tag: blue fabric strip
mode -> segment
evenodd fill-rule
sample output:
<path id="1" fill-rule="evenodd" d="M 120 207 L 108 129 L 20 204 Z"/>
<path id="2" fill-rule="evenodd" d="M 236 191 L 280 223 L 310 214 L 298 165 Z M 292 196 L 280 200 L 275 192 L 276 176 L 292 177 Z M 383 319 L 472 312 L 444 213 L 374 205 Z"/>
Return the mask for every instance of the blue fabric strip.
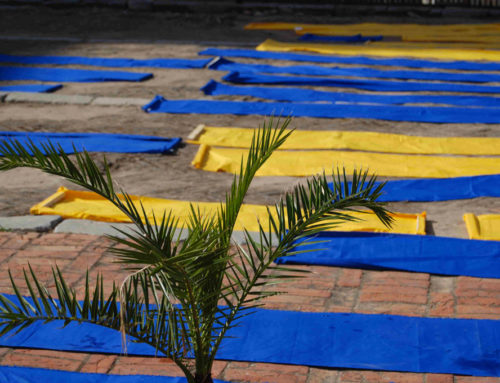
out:
<path id="1" fill-rule="evenodd" d="M 66 65 L 81 65 L 107 67 L 128 67 L 126 68 L 142 67 L 173 68 L 186 69 L 197 68 L 204 68 L 212 59 L 188 59 L 166 58 L 147 59 L 117 58 L 84 57 L 68 56 L 23 56 L 0 54 L 0 62 L 23 64 L 43 64 Z"/>
<path id="2" fill-rule="evenodd" d="M 477 83 L 500 82 L 500 74 L 472 73 L 454 73 L 425 71 L 403 70 L 383 70 L 368 68 L 351 68 L 325 67 L 310 65 L 278 66 L 262 64 L 258 64 L 236 63 L 223 58 L 219 58 L 208 66 L 210 69 L 223 71 L 280 74 L 288 74 L 312 76 L 331 76 L 350 77 L 373 78 L 398 79 L 409 80 L 425 80 L 449 82 L 470 82 Z"/>
<path id="3" fill-rule="evenodd" d="M 247 316 L 228 332 L 217 354 L 217 359 L 254 362 L 275 363 L 336 368 L 347 368 L 425 373 L 442 373 L 484 376 L 500 376 L 500 362 L 498 346 L 500 342 L 500 321 L 488 320 L 427 318 L 379 315 L 299 312 L 257 309 L 252 315 Z M 0 338 L 0 345 L 8 347 L 21 347 L 83 352 L 118 353 L 122 351 L 121 336 L 119 332 L 94 325 L 70 323 L 66 328 L 60 321 L 43 324 L 40 320 L 21 332 Z M 129 355 L 155 355 L 154 347 L 138 343 L 128 343 L 127 350 Z M 16 299 L 12 296 L 8 296 L 12 300 Z"/>
<path id="4" fill-rule="evenodd" d="M 308 251 L 304 253 L 282 257 L 276 261 L 280 264 L 301 264 L 368 269 L 397 270 L 457 276 L 468 276 L 482 278 L 500 278 L 500 241 L 489 241 L 415 235 L 356 232 L 324 232 L 315 237 L 303 239 L 297 243 L 310 242 L 297 247 L 295 251 Z M 320 241 L 323 243 L 312 243 L 311 241 Z"/>
<path id="5" fill-rule="evenodd" d="M 482 62 L 464 61 L 436 61 L 413 59 L 392 58 L 388 59 L 378 59 L 361 56 L 346 57 L 314 54 L 288 53 L 276 52 L 258 51 L 250 49 L 228 49 L 208 48 L 198 53 L 202 55 L 232 57 L 252 58 L 259 59 L 270 59 L 309 62 L 363 65 L 392 66 L 418 68 L 448 69 L 455 70 L 488 71 L 500 71 L 500 63 L 496 62 L 490 62 L 486 63 Z"/>
<path id="6" fill-rule="evenodd" d="M 92 383 L 187 383 L 187 379 L 183 377 L 154 376 L 152 375 L 116 375 L 92 373 L 85 373 L 37 368 L 5 366 L 0 366 L 0 381 L 3 383 Z M 214 379 L 214 383 L 224 383 L 223 381 Z"/>
<path id="7" fill-rule="evenodd" d="M 43 151 L 42 145 L 49 141 L 56 146 L 60 145 L 67 154 L 74 153 L 74 145 L 78 151 L 86 150 L 90 152 L 106 152 L 129 153 L 173 153 L 181 142 L 181 138 L 167 138 L 150 136 L 115 134 L 93 133 L 52 133 L 30 132 L 20 132 L 0 131 L 0 143 L 3 141 L 9 142 L 9 140 L 16 139 L 25 146 L 31 140 L 37 147 Z"/>
<path id="8" fill-rule="evenodd" d="M 212 114 L 257 115 L 277 115 L 301 117 L 334 118 L 366 118 L 397 121 L 407 121 L 437 123 L 500 123 L 500 108 L 488 108 L 486 113 L 484 108 L 427 107 L 387 105 L 383 107 L 371 105 L 347 105 L 325 104 L 297 103 L 255 102 L 231 101 L 199 100 L 167 100 L 160 96 L 156 96 L 152 101 L 143 107 L 146 112 L 153 113 L 164 113 L 187 114 L 191 113 Z"/>
<path id="9" fill-rule="evenodd" d="M 35 80 L 39 81 L 62 82 L 93 82 L 116 81 L 141 81 L 152 78 L 152 73 L 147 73 L 126 72 L 116 71 L 87 70 L 77 69 L 48 68 L 28 67 L 14 67 L 0 66 L 0 81 Z"/>
<path id="10" fill-rule="evenodd" d="M 387 202 L 402 201 L 419 202 L 440 201 L 466 199 L 482 197 L 500 197 L 500 174 L 498 175 L 492 175 L 450 178 L 436 179 L 424 179 L 392 180 L 387 182 L 383 189 L 382 196 L 377 200 Z M 380 181 L 375 184 L 380 184 Z"/>
<path id="11" fill-rule="evenodd" d="M 0 86 L 0 91 L 9 92 L 34 92 L 41 93 L 52 92 L 62 88 L 61 84 L 50 85 L 32 84 L 20 84 L 18 85 Z"/>
<path id="12" fill-rule="evenodd" d="M 500 93 L 500 86 L 490 86 L 469 84 L 451 83 L 423 82 L 394 81 L 382 80 L 371 80 L 317 77 L 308 77 L 269 75 L 248 72 L 244 73 L 236 72 L 231 72 L 221 79 L 230 82 L 244 84 L 262 84 L 285 85 L 303 85 L 362 89 L 366 90 L 388 92 L 426 91 L 449 92 L 482 93 Z"/>
<path id="13" fill-rule="evenodd" d="M 372 41 L 379 41 L 383 40 L 383 35 L 368 36 L 364 36 L 360 34 L 349 36 L 334 36 L 318 35 L 307 33 L 299 37 L 298 41 L 309 41 L 316 42 L 314 41 L 331 42 L 345 42 L 352 43 Z"/>
<path id="14" fill-rule="evenodd" d="M 324 101 L 346 103 L 394 104 L 428 103 L 464 106 L 496 107 L 500 107 L 500 97 L 463 95 L 417 95 L 413 94 L 409 95 L 385 95 L 321 91 L 303 88 L 287 87 L 280 87 L 238 86 L 220 83 L 210 80 L 201 90 L 207 95 L 232 95 L 249 96 L 266 99 L 289 102 L 309 102 Z"/>

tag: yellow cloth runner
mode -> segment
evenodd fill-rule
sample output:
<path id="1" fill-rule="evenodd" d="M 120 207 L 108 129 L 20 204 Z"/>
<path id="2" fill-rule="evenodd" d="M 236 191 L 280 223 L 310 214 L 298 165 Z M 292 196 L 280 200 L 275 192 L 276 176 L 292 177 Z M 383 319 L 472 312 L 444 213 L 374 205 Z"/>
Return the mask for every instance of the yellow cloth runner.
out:
<path id="1" fill-rule="evenodd" d="M 500 32 L 500 23 L 466 24 L 429 25 L 419 24 L 395 24 L 373 23 L 343 24 L 311 24 L 295 23 L 273 22 L 257 22 L 247 24 L 244 29 L 251 30 L 259 29 L 264 30 L 271 30 L 322 31 L 329 34 L 350 35 L 359 33 L 368 34 L 398 34 L 402 32 L 413 32 L 421 34 L 435 32 L 452 34 L 454 32 L 469 33 Z"/>
<path id="2" fill-rule="evenodd" d="M 440 178 L 466 176 L 494 174 L 500 173 L 500 159 L 492 157 L 458 157 L 388 154 L 347 151 L 276 151 L 256 174 L 260 176 L 307 176 L 320 173 L 324 170 L 328 173 L 335 167 L 345 167 L 347 173 L 351 174 L 354 169 L 364 168 L 377 175 L 392 177 Z M 214 148 L 207 145 L 201 145 L 192 163 L 197 168 L 209 171 L 218 171 L 239 174 L 241 159 L 246 157 L 247 149 Z"/>
<path id="3" fill-rule="evenodd" d="M 494 45 L 498 44 L 499 38 L 498 32 L 490 34 L 463 34 L 460 32 L 456 33 L 450 34 L 436 34 L 436 33 L 417 35 L 406 33 L 401 34 L 402 41 L 413 42 L 440 42 L 445 43 L 452 42 L 473 43 L 477 43 L 490 44 Z"/>
<path id="4" fill-rule="evenodd" d="M 250 23 L 244 29 L 287 30 L 292 30 L 301 35 L 308 33 L 322 35 L 329 35 L 346 36 L 358 34 L 370 35 L 401 36 L 403 41 L 426 42 L 426 41 L 443 42 L 479 42 L 495 44 L 499 42 L 500 24 L 463 24 L 441 25 L 397 24 L 364 23 L 360 24 L 341 24 L 337 25 L 321 24 L 277 23 Z"/>
<path id="5" fill-rule="evenodd" d="M 56 193 L 30 209 L 32 214 L 38 214 L 59 215 L 65 218 L 72 218 L 87 219 L 110 222 L 129 222 L 128 218 L 109 202 L 93 192 L 69 190 L 61 186 Z M 393 213 L 392 215 L 395 221 L 391 229 L 384 226 L 373 213 L 359 213 L 349 213 L 361 221 L 343 223 L 335 229 L 341 231 L 360 231 L 383 232 L 414 234 L 425 234 L 425 212 L 418 214 Z M 179 218 L 178 228 L 185 228 L 190 209 L 190 202 L 146 197 L 132 196 L 135 203 L 142 202 L 151 220 L 154 212 L 156 217 L 161 219 L 164 211 L 172 211 L 173 215 Z M 258 231 L 257 219 L 266 227 L 267 223 L 267 211 L 265 205 L 255 205 L 245 204 L 241 209 L 235 230 L 241 230 L 245 228 L 250 231 Z M 201 211 L 211 215 L 219 207 L 220 203 L 208 202 L 192 202 L 194 206 L 199 207 Z"/>
<path id="6" fill-rule="evenodd" d="M 473 49 L 474 50 L 498 50 L 500 46 L 498 39 L 497 41 L 487 42 L 466 43 L 462 42 L 456 42 L 442 43 L 430 41 L 415 41 L 410 43 L 407 41 L 383 41 L 371 42 L 365 45 L 383 49 L 389 48 L 394 49 L 410 49 L 414 50 L 421 49 L 437 49 L 448 50 L 452 49 L 467 50 Z"/>
<path id="7" fill-rule="evenodd" d="M 464 214 L 463 218 L 466 224 L 467 229 L 470 239 L 493 240 L 500 240 L 500 214 L 493 214 L 481 215 L 477 216 L 473 214 L 469 213 L 468 214 Z"/>
<path id="8" fill-rule="evenodd" d="M 349 56 L 357 56 L 362 55 L 386 57 L 409 57 L 431 59 L 460 60 L 469 60 L 500 61 L 500 50 L 489 50 L 460 47 L 461 48 L 454 47 L 446 48 L 437 46 L 424 48 L 418 47 L 412 48 L 411 43 L 406 46 L 376 45 L 377 44 L 359 45 L 336 44 L 299 43 L 289 42 L 279 42 L 274 40 L 268 39 L 255 48 L 259 51 L 289 52 L 300 51 L 306 51 L 324 54 L 335 54 Z"/>
<path id="9" fill-rule="evenodd" d="M 396 24 L 384 24 L 374 23 L 330 25 L 326 24 L 271 23 L 250 23 L 244 29 L 287 30 L 292 30 L 300 35 L 308 33 L 322 35 L 329 35 L 346 36 L 359 34 L 368 35 L 401 36 L 402 40 L 407 41 L 424 42 L 428 41 L 441 42 L 468 42 L 473 43 L 478 42 L 495 44 L 499 42 L 500 24 L 465 24 L 443 25 Z"/>
<path id="10" fill-rule="evenodd" d="M 500 155 L 500 138 L 448 137 L 425 137 L 373 132 L 331 131 L 295 130 L 280 149 L 346 149 L 364 151 L 395 153 L 422 154 L 447 154 L 470 155 Z M 212 146 L 218 146 L 238 148 L 249 148 L 255 130 L 247 128 L 199 126 L 197 135 L 187 142 L 198 144 L 206 144 Z"/>

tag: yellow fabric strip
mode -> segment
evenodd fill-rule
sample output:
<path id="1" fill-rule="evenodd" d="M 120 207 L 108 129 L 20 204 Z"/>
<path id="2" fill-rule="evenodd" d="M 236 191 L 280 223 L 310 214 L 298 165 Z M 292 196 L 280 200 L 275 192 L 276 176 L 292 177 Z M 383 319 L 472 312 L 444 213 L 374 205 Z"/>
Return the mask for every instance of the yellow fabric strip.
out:
<path id="1" fill-rule="evenodd" d="M 248 30 L 274 30 L 323 31 L 332 34 L 355 34 L 359 33 L 388 34 L 388 33 L 397 34 L 401 32 L 413 32 L 426 33 L 437 32 L 450 34 L 454 32 L 472 33 L 476 33 L 488 31 L 500 31 L 500 23 L 464 24 L 432 25 L 416 24 L 395 24 L 373 23 L 343 24 L 312 24 L 294 23 L 272 22 L 258 22 L 256 23 L 249 23 L 244 28 Z"/>
<path id="2" fill-rule="evenodd" d="M 500 173 L 500 159 L 493 157 L 460 157 L 386 154 L 346 151 L 276 151 L 258 172 L 257 176 L 307 176 L 329 171 L 337 167 L 345 167 L 347 173 L 351 175 L 354 169 L 364 168 L 379 176 L 398 177 L 435 178 L 496 174 Z M 197 168 L 209 171 L 239 174 L 241 158 L 246 158 L 247 149 L 214 148 L 207 145 L 201 145 L 199 150 L 192 163 Z"/>
<path id="3" fill-rule="evenodd" d="M 423 49 L 419 47 L 412 48 L 411 45 L 396 47 L 392 47 L 388 45 L 376 45 L 372 44 L 364 45 L 300 43 L 288 42 L 280 42 L 269 39 L 259 45 L 256 49 L 260 51 L 290 52 L 301 51 L 305 51 L 326 54 L 335 54 L 347 56 L 357 56 L 362 55 L 386 57 L 409 57 L 431 59 L 464 60 L 472 61 L 476 60 L 493 61 L 500 61 L 500 50 L 490 50 L 467 48 L 453 48 L 431 47 Z"/>
<path id="4" fill-rule="evenodd" d="M 497 44 L 499 40 L 499 33 L 490 35 L 490 34 L 469 35 L 460 33 L 448 34 L 436 34 L 432 34 L 416 36 L 412 34 L 401 34 L 402 41 L 415 42 L 440 42 L 444 43 L 451 42 L 477 43 L 493 44 Z"/>
<path id="5" fill-rule="evenodd" d="M 470 239 L 493 240 L 500 240 L 500 214 L 495 214 L 481 215 L 477 216 L 473 214 L 467 213 L 469 214 L 464 214 L 463 218 L 466 224 L 467 229 Z"/>
<path id="6" fill-rule="evenodd" d="M 371 42 L 364 45 L 369 45 L 373 47 L 381 48 L 402 49 L 410 49 L 414 50 L 419 49 L 437 49 L 448 50 L 452 49 L 469 50 L 496 50 L 500 47 L 499 40 L 495 41 L 489 42 L 477 42 L 473 43 L 455 42 L 443 43 L 427 41 L 416 42 L 400 41 L 381 41 Z"/>
<path id="7" fill-rule="evenodd" d="M 56 193 L 30 209 L 32 214 L 60 215 L 64 218 L 71 218 L 86 219 L 110 222 L 129 222 L 127 217 L 108 201 L 92 192 L 69 190 L 61 186 Z M 360 231 L 383 232 L 414 234 L 425 234 L 425 222 L 426 216 L 425 212 L 418 214 L 393 213 L 392 215 L 395 221 L 391 229 L 384 226 L 373 213 L 349 213 L 360 220 L 355 222 L 344 222 L 335 229 L 341 231 Z M 179 218 L 178 228 L 185 228 L 190 211 L 190 202 L 146 197 L 132 196 L 133 201 L 139 208 L 139 201 L 143 204 L 149 219 L 153 219 L 153 213 L 157 218 L 162 217 L 164 212 L 171 211 L 173 215 Z M 266 227 L 267 223 L 267 211 L 265 205 L 256 205 L 244 204 L 240 212 L 235 230 L 241 230 L 245 228 L 250 231 L 258 231 L 257 219 Z M 200 202 L 191 202 L 195 207 L 199 207 L 203 214 L 213 214 L 219 207 L 220 203 Z"/>
<path id="8" fill-rule="evenodd" d="M 470 155 L 500 155 L 500 138 L 450 137 L 427 137 L 371 132 L 335 131 L 295 130 L 280 149 L 345 149 L 376 152 L 418 154 L 447 154 Z M 249 148 L 255 130 L 247 128 L 227 127 L 213 127 L 205 126 L 199 135 L 193 140 L 187 140 L 191 143 L 237 148 Z"/>

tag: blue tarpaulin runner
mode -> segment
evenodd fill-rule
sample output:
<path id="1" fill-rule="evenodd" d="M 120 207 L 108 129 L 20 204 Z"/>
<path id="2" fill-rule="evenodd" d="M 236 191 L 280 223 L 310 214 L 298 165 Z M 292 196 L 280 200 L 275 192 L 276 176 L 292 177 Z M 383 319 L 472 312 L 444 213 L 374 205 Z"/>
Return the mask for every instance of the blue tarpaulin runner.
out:
<path id="1" fill-rule="evenodd" d="M 361 35 L 363 34 L 358 34 L 350 36 L 334 36 L 318 35 L 307 33 L 299 37 L 298 41 L 313 41 L 336 42 L 344 42 L 353 43 L 371 41 L 379 41 L 383 40 L 383 35 L 365 36 Z"/>
<path id="2" fill-rule="evenodd" d="M 354 93 L 321 91 L 309 89 L 290 87 L 284 87 L 240 86 L 225 84 L 210 80 L 201 90 L 208 95 L 237 95 L 291 102 L 312 102 L 323 101 L 347 103 L 395 104 L 426 103 L 466 106 L 493 107 L 500 107 L 500 97 L 486 96 L 458 95 L 387 95 Z"/>
<path id="3" fill-rule="evenodd" d="M 116 81 L 142 81 L 152 77 L 152 73 L 125 72 L 119 71 L 86 70 L 80 69 L 47 68 L 37 67 L 16 67 L 0 66 L 0 81 L 36 80 L 37 81 L 64 82 L 93 82 Z"/>
<path id="4" fill-rule="evenodd" d="M 257 102 L 202 100 L 169 100 L 157 95 L 151 102 L 142 107 L 148 113 L 163 113 L 186 114 L 194 113 L 207 114 L 261 115 L 267 116 L 274 115 L 301 117 L 334 118 L 366 118 L 397 121 L 407 121 L 437 123 L 500 123 L 500 108 L 488 108 L 486 113 L 484 108 L 432 107 L 386 105 L 382 108 L 375 105 L 348 105 L 326 104 L 297 103 Z"/>
<path id="5" fill-rule="evenodd" d="M 366 65 L 389 66 L 420 68 L 481 71 L 500 71 L 500 63 L 496 62 L 490 62 L 486 63 L 482 62 L 464 61 L 437 61 L 414 59 L 392 58 L 378 59 L 361 56 L 347 57 L 327 55 L 313 54 L 290 53 L 276 52 L 258 51 L 250 49 L 230 49 L 208 48 L 198 53 L 202 55 L 232 57 L 252 58 L 259 59 L 270 59 L 294 61 L 341 64 Z"/>
<path id="6" fill-rule="evenodd" d="M 318 243 L 305 244 L 298 247 L 295 251 L 308 251 L 304 253 L 282 257 L 276 261 L 280 264 L 301 264 L 356 268 L 363 269 L 396 270 L 458 276 L 468 276 L 482 278 L 500 278 L 500 241 L 491 241 L 415 235 L 358 232 L 323 232 L 313 238 L 307 238 L 298 242 L 310 241 L 317 241 Z"/>
<path id="7" fill-rule="evenodd" d="M 386 202 L 404 201 L 417 202 L 444 201 L 448 200 L 469 199 L 481 197 L 500 197 L 500 174 L 498 175 L 491 175 L 433 179 L 419 179 L 395 180 L 387 181 L 378 200 Z M 381 184 L 378 181 L 376 185 Z"/>
<path id="8" fill-rule="evenodd" d="M 307 366 L 414 372 L 421 373 L 440 373 L 482 376 L 500 376 L 499 346 L 500 342 L 500 321 L 489 320 L 407 317 L 394 315 L 317 313 L 256 309 L 253 314 L 245 317 L 237 326 L 230 329 L 217 354 L 217 359 L 253 362 L 290 364 Z M 64 327 L 60 320 L 44 324 L 40 320 L 19 333 L 0 338 L 0 345 L 8 347 L 18 347 L 98 353 L 122 353 L 121 332 L 89 324 L 71 323 Z M 155 347 L 138 343 L 128 343 L 127 348 L 128 355 L 155 355 Z M 16 299 L 12 296 L 8 296 L 12 300 Z"/>
<path id="9" fill-rule="evenodd" d="M 327 67 L 308 65 L 279 66 L 263 64 L 237 63 L 220 57 L 219 59 L 209 64 L 209 69 L 224 71 L 262 73 L 303 75 L 310 76 L 331 76 L 350 77 L 373 78 L 398 79 L 409 80 L 424 80 L 448 82 L 468 82 L 477 83 L 500 82 L 500 74 L 476 73 L 456 73 L 429 71 L 401 70 L 384 70 L 368 68 L 349 68 Z"/>
<path id="10" fill-rule="evenodd" d="M 25 148 L 30 139 L 37 147 L 43 151 L 43 144 L 47 144 L 49 141 L 57 147 L 60 145 L 67 154 L 74 153 L 74 146 L 77 151 L 100 152 L 135 153 L 170 153 L 175 151 L 181 141 L 181 138 L 169 138 L 150 136 L 116 134 L 94 133 L 55 133 L 33 132 L 22 132 L 0 131 L 0 144 L 4 141 L 8 142 L 13 139 L 18 140 Z"/>
<path id="11" fill-rule="evenodd" d="M 48 369 L 24 367 L 0 366 L 0 382 L 5 383 L 98 383 L 187 383 L 187 379 L 183 377 L 156 376 L 150 375 L 119 375 L 90 373 L 74 372 Z M 223 381 L 214 379 L 214 383 L 224 383 Z"/>
<path id="12" fill-rule="evenodd" d="M 426 82 L 395 81 L 383 80 L 369 80 L 340 78 L 312 77 L 268 75 L 248 72 L 244 73 L 236 72 L 231 72 L 221 79 L 230 82 L 244 84 L 261 84 L 284 85 L 296 85 L 319 86 L 345 88 L 354 88 L 374 91 L 391 92 L 425 91 L 448 92 L 481 93 L 500 93 L 500 86 L 491 86 L 470 84 L 452 83 Z"/>
<path id="13" fill-rule="evenodd" d="M 0 62 L 23 64 L 43 64 L 66 65 L 81 65 L 107 67 L 127 67 L 131 68 L 136 67 L 178 68 L 179 69 L 204 68 L 212 59 L 190 59 L 168 58 L 143 59 L 121 58 L 80 57 L 74 56 L 25 56 L 0 54 Z"/>
<path id="14" fill-rule="evenodd" d="M 30 84 L 21 84 L 17 85 L 0 86 L 0 91 L 7 92 L 33 92 L 40 93 L 53 92 L 63 87 L 59 84 L 52 85 Z"/>

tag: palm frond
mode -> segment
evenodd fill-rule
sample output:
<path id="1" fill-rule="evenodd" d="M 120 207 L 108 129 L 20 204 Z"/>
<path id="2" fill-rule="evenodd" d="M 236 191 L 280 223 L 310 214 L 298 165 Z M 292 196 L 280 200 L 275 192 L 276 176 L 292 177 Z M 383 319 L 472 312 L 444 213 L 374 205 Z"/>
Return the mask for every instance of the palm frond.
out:
<path id="1" fill-rule="evenodd" d="M 110 249 L 120 263 L 134 271 L 123 283 L 121 288 L 114 287 L 105 298 L 102 276 L 98 278 L 92 291 L 87 276 L 83 302 L 78 301 L 74 290 L 69 288 L 58 269 L 54 270 L 54 296 L 40 284 L 31 268 L 24 274 L 29 297 L 23 297 L 11 276 L 15 299 L 0 295 L 0 336 L 12 331 L 19 331 L 39 320 L 47 321 L 58 320 L 94 323 L 122 331 L 138 341 L 152 345 L 159 352 L 173 359 L 183 370 L 190 383 L 196 382 L 195 376 L 208 378 L 217 351 L 228 330 L 244 317 L 262 305 L 262 299 L 281 293 L 276 287 L 281 282 L 304 275 L 304 269 L 279 266 L 272 263 L 278 258 L 303 251 L 297 248 L 303 239 L 312 238 L 321 231 L 332 229 L 344 222 L 361 219 L 354 212 L 372 212 L 388 227 L 393 221 L 383 203 L 378 202 L 384 183 L 380 184 L 366 171 L 353 171 L 350 182 L 345 170 L 334 172 L 331 180 L 324 174 L 312 177 L 285 194 L 276 205 L 268 208 L 268 222 L 258 224 L 258 233 L 244 232 L 246 244 L 231 250 L 230 239 L 245 196 L 256 173 L 278 147 L 288 138 L 290 119 L 277 120 L 271 119 L 255 132 L 247 158 L 242 159 L 239 176 L 234 177 L 231 188 L 215 214 L 205 212 L 192 205 L 187 221 L 182 223 L 170 213 L 165 212 L 160 217 L 149 213 L 141 203 L 122 191 L 116 192 L 106 160 L 103 173 L 87 152 L 77 153 L 73 162 L 59 145 L 41 144 L 41 150 L 31 141 L 26 147 L 16 141 L 0 141 L 0 170 L 29 167 L 63 177 L 106 198 L 124 213 L 136 226 L 132 231 L 118 230 L 121 236 L 109 236 L 116 245 Z M 185 236 L 181 237 L 176 227 L 185 226 Z M 185 357 L 194 357 L 194 366 L 186 361 Z"/>

